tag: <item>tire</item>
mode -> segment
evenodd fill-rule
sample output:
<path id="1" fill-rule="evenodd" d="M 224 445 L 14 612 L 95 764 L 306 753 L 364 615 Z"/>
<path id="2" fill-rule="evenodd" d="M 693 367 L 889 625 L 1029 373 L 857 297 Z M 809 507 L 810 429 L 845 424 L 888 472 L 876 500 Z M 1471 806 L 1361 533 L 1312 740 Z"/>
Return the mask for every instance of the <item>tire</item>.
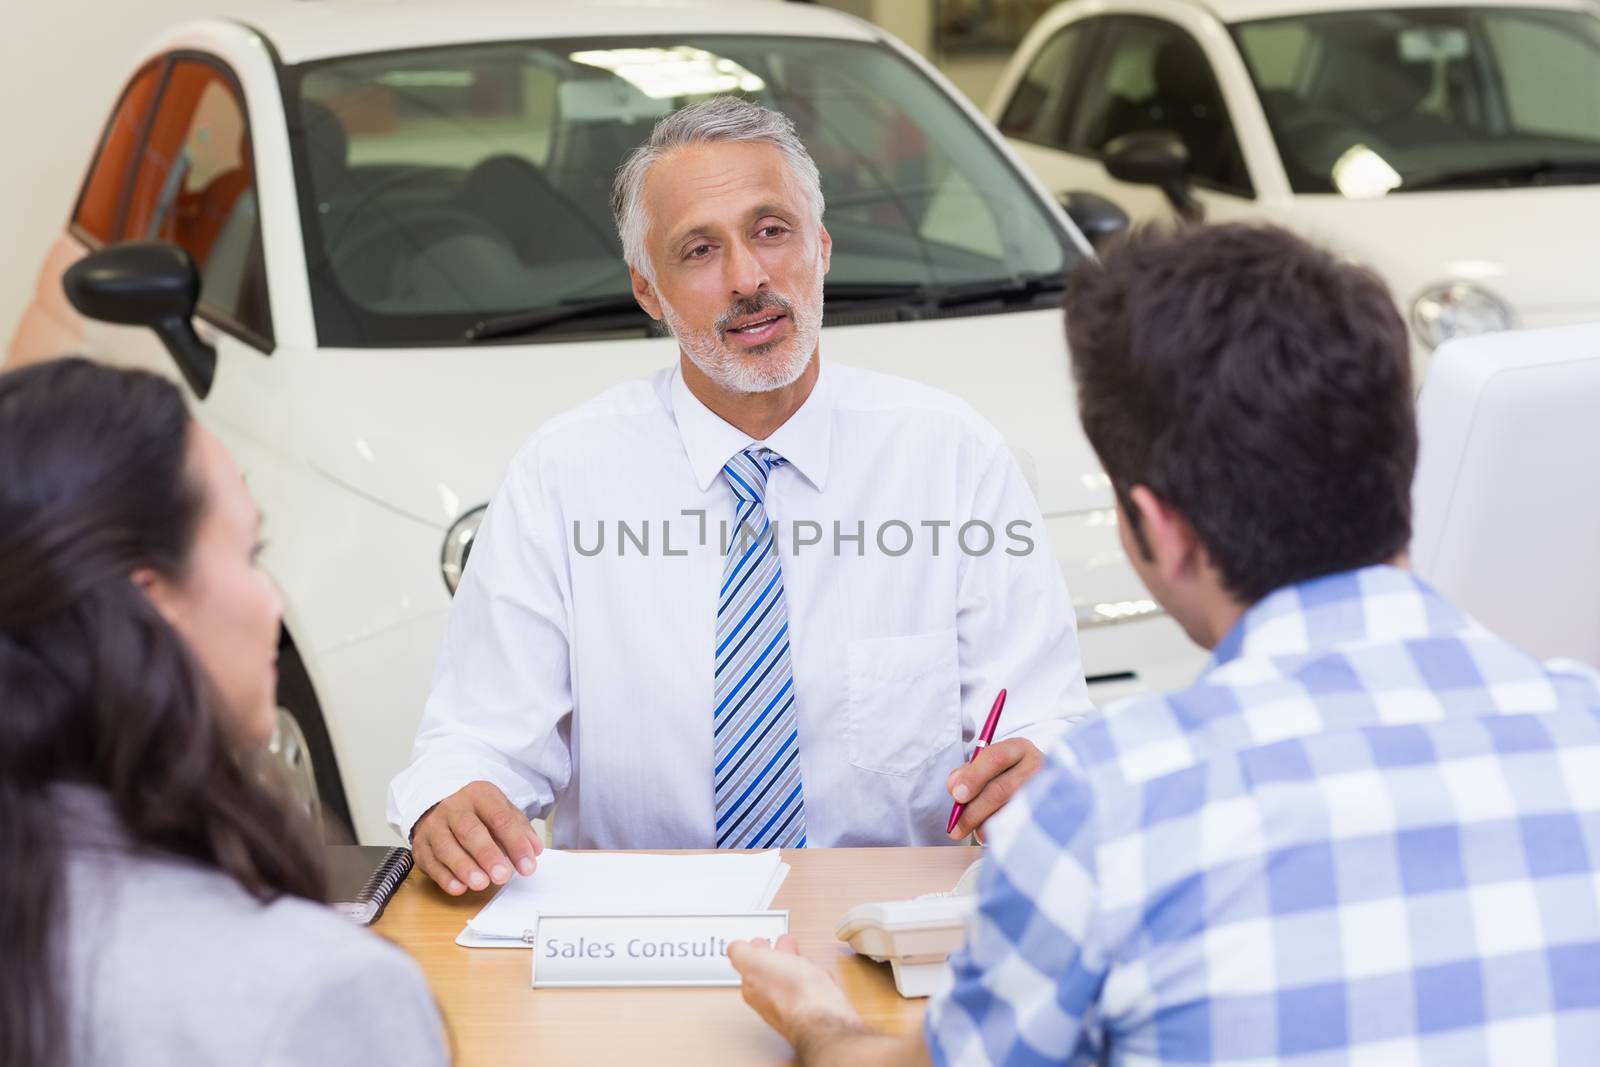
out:
<path id="1" fill-rule="evenodd" d="M 280 723 L 273 745 L 273 755 L 283 761 L 290 781 L 299 793 L 309 793 L 314 787 L 314 795 L 306 798 L 318 804 L 328 837 L 356 841 L 351 814 L 321 707 L 303 663 L 292 645 L 286 640 L 280 648 L 277 695 Z"/>

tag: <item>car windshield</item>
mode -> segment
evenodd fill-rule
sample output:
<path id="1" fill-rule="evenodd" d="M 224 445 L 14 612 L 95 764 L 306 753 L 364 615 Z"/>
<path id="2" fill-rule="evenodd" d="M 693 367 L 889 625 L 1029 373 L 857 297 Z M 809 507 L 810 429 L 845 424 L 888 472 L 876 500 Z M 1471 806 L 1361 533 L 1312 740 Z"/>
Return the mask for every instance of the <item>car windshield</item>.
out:
<path id="1" fill-rule="evenodd" d="M 1251 72 L 1293 189 L 1300 193 L 1336 193 L 1359 199 L 1422 190 L 1510 187 L 1600 181 L 1600 19 L 1581 11 L 1532 8 L 1430 8 L 1351 11 L 1240 23 L 1232 30 Z"/>
<path id="2" fill-rule="evenodd" d="M 633 301 L 608 203 L 613 177 L 626 153 L 644 141 L 655 122 L 680 105 L 734 92 L 789 114 L 820 168 L 833 249 L 826 304 L 829 323 L 979 313 L 1056 300 L 1063 274 L 1080 257 L 1076 244 L 1036 193 L 951 98 L 905 59 L 883 45 L 807 38 L 717 36 L 692 40 L 651 38 L 498 43 L 346 58 L 293 68 L 286 80 L 312 291 L 320 342 L 329 346 L 443 344 L 508 336 L 641 335 L 651 328 Z"/>

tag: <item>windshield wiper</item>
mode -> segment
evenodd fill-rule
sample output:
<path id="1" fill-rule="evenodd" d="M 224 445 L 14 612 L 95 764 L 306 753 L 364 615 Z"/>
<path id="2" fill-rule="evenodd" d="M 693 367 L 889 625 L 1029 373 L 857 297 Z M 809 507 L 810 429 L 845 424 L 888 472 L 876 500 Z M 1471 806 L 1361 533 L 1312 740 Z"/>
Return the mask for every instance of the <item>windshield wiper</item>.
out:
<path id="1" fill-rule="evenodd" d="M 991 302 L 1008 303 L 1032 303 L 1045 294 L 1058 294 L 1066 288 L 1064 275 L 1052 273 L 949 284 L 895 283 L 842 283 L 825 285 L 826 308 L 834 309 L 882 302 L 898 304 L 908 317 L 914 318 L 929 312 Z"/>
<path id="2" fill-rule="evenodd" d="M 929 295 L 940 309 L 978 303 L 996 301 L 1013 303 L 1030 302 L 1047 293 L 1061 293 L 1066 287 L 1065 275 L 1052 273 L 1041 275 L 1023 275 L 1010 278 L 950 285 L 936 288 Z"/>
<path id="3" fill-rule="evenodd" d="M 928 312 L 990 302 L 1016 303 L 1034 301 L 1045 293 L 1060 293 L 1065 284 L 1063 276 L 1050 273 L 945 285 L 913 283 L 843 283 L 825 286 L 826 307 L 835 308 L 883 302 L 898 305 L 907 318 L 917 318 Z M 464 341 L 475 342 L 536 334 L 557 326 L 595 319 L 620 318 L 624 325 L 648 325 L 650 321 L 631 294 L 600 297 L 486 318 L 473 325 L 462 336 Z"/>
<path id="4" fill-rule="evenodd" d="M 485 318 L 469 328 L 462 336 L 464 341 L 477 342 L 508 337 L 535 334 L 556 326 L 592 319 L 621 318 L 628 327 L 643 319 L 638 325 L 647 326 L 651 320 L 630 293 L 569 302 L 546 307 Z"/>
<path id="5" fill-rule="evenodd" d="M 1531 185 L 1543 178 L 1568 176 L 1600 178 L 1600 157 L 1579 157 L 1563 159 L 1548 158 L 1509 164 L 1503 163 L 1441 171 L 1421 176 L 1418 180 L 1404 182 L 1399 191 L 1413 191 L 1485 184 L 1508 183 Z"/>

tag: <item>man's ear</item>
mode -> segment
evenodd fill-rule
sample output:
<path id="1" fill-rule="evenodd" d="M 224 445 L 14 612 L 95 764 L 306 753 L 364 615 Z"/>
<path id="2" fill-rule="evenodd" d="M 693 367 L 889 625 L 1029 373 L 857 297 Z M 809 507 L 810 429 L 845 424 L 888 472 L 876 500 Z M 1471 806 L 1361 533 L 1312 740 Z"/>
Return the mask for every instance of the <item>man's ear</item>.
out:
<path id="1" fill-rule="evenodd" d="M 1137 485 L 1131 488 L 1128 495 L 1139 514 L 1144 534 L 1159 574 L 1164 582 L 1170 584 L 1198 575 L 1203 562 L 1203 548 L 1191 524 L 1181 513 L 1157 496 L 1147 486 Z"/>
<path id="2" fill-rule="evenodd" d="M 654 319 L 658 321 L 662 319 L 661 303 L 652 283 L 634 267 L 628 266 L 633 294 L 640 306 L 644 310 Z"/>
<path id="3" fill-rule="evenodd" d="M 147 567 L 139 567 L 130 572 L 130 580 L 169 624 L 176 625 L 180 611 L 179 601 L 176 588 L 170 579 Z"/>
<path id="4" fill-rule="evenodd" d="M 823 274 L 827 273 L 831 265 L 831 254 L 832 240 L 826 226 L 819 226 L 819 234 L 820 250 Z"/>

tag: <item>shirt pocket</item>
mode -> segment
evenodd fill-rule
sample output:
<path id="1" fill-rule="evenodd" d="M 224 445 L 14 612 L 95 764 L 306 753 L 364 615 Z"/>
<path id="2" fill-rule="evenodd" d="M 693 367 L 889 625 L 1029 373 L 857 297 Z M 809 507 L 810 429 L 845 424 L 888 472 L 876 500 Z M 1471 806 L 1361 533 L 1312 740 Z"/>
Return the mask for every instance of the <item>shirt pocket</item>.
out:
<path id="1" fill-rule="evenodd" d="M 849 689 L 846 727 L 848 759 L 853 767 L 876 773 L 902 776 L 914 773 L 933 755 L 961 739 L 957 631 L 953 628 L 931 633 L 850 641 L 847 650 Z"/>

